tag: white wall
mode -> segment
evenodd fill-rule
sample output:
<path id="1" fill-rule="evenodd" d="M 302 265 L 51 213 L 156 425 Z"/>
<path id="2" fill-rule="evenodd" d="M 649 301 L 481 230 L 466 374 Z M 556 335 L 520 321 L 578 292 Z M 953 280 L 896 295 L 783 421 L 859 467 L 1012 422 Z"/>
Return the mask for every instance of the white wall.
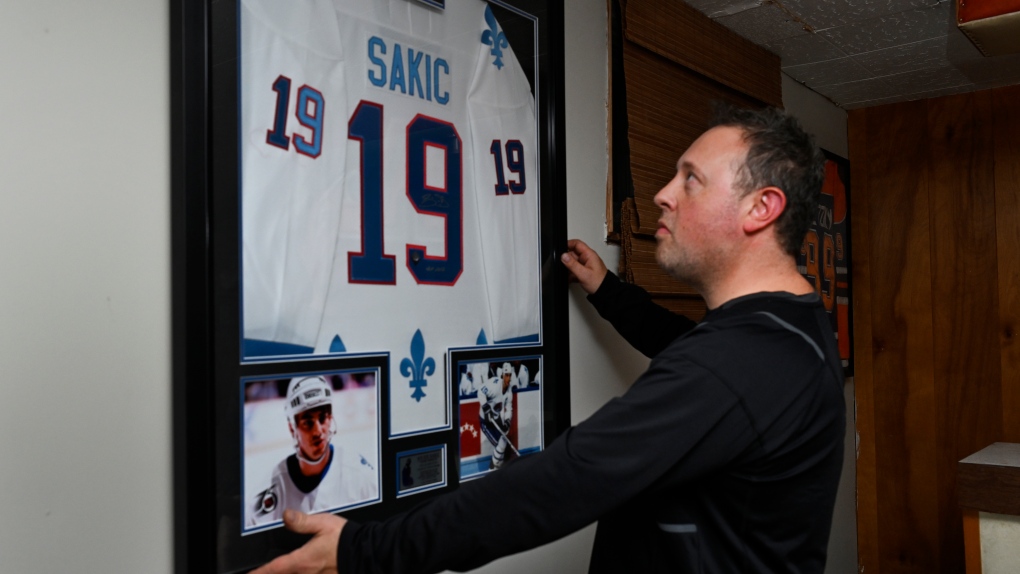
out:
<path id="1" fill-rule="evenodd" d="M 169 210 L 169 10 L 166 0 L 40 0 L 8 3 L 0 20 L 0 105 L 4 111 L 4 135 L 0 139 L 0 377 L 4 390 L 0 419 L 0 572 L 39 573 L 87 572 L 122 573 L 172 572 L 170 375 Z M 567 235 L 587 241 L 614 267 L 619 251 L 603 242 L 606 175 L 606 36 L 604 2 L 566 0 Z M 573 420 L 582 420 L 636 377 L 647 363 L 596 316 L 575 286 L 570 293 L 570 355 Z M 593 531 L 591 527 L 545 547 L 497 561 L 478 571 L 488 574 L 519 572 L 568 574 L 586 572 Z M 853 533 L 852 514 L 833 530 Z"/>
<path id="2" fill-rule="evenodd" d="M 0 572 L 49 573 L 74 572 L 170 572 L 171 542 L 169 227 L 169 12 L 166 0 L 39 0 L 5 3 L 0 18 L 0 95 L 4 132 L 0 139 L 0 381 L 4 389 L 0 412 Z"/>
<path id="3" fill-rule="evenodd" d="M 814 135 L 819 146 L 844 158 L 848 158 L 847 112 L 831 103 L 828 99 L 809 89 L 786 74 L 782 74 L 782 95 L 784 108 L 798 118 L 804 128 Z"/>
<path id="4" fill-rule="evenodd" d="M 854 382 L 851 377 L 843 389 L 847 408 L 847 432 L 844 443 L 844 461 L 839 490 L 837 496 L 833 524 L 828 550 L 827 574 L 852 574 L 857 572 L 856 497 L 856 446 Z M 784 108 L 799 119 L 805 129 L 814 134 L 819 146 L 844 158 L 848 158 L 847 113 L 822 97 L 783 73 L 782 80 Z"/>

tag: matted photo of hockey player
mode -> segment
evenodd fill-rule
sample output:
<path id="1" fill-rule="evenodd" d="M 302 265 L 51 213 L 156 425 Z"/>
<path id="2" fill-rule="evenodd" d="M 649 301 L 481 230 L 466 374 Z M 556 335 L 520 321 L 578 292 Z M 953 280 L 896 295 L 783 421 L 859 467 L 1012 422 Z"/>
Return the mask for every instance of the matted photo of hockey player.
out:
<path id="1" fill-rule="evenodd" d="M 379 390 L 379 369 L 300 373 L 282 377 L 242 379 L 243 502 L 242 517 L 244 534 L 282 526 L 283 510 L 293 508 L 307 513 L 331 512 L 368 505 L 381 501 Z"/>
<path id="2" fill-rule="evenodd" d="M 453 361 L 459 400 L 459 463 L 461 480 L 476 478 L 498 469 L 513 459 L 540 451 L 543 447 L 542 360 L 539 355 Z"/>

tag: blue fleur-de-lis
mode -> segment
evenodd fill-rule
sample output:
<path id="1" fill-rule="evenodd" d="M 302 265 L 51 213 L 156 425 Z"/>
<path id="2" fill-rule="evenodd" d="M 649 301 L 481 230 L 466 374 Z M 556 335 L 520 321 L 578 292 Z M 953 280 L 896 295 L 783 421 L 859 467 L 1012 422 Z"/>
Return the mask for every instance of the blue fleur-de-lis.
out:
<path id="1" fill-rule="evenodd" d="M 424 340 L 420 330 L 416 330 L 412 340 L 410 349 L 411 357 L 402 359 L 400 366 L 400 371 L 403 376 L 411 378 L 409 386 L 415 390 L 410 397 L 418 402 L 426 396 L 422 388 L 428 385 L 425 377 L 432 375 L 435 370 L 435 360 L 430 357 L 426 358 Z"/>
<path id="2" fill-rule="evenodd" d="M 503 54 L 502 49 L 510 47 L 503 31 L 499 30 L 499 25 L 489 6 L 486 5 L 484 17 L 490 29 L 483 31 L 481 38 L 481 42 L 486 45 L 491 46 L 490 55 L 495 57 L 493 64 L 500 70 L 504 65 L 502 59 Z"/>

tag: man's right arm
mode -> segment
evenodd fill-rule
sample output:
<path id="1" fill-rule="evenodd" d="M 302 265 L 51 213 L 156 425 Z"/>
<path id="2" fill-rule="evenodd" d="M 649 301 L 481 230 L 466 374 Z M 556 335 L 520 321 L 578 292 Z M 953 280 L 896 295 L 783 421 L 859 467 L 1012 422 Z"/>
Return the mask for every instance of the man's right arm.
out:
<path id="1" fill-rule="evenodd" d="M 652 301 L 647 291 L 636 285 L 625 283 L 614 274 L 608 273 L 597 291 L 589 295 L 588 299 L 603 318 L 610 322 L 617 331 L 636 349 L 651 359 L 657 355 L 677 338 L 695 327 L 696 323 L 686 317 L 674 313 Z"/>
<path id="2" fill-rule="evenodd" d="M 604 319 L 608 320 L 621 335 L 634 347 L 648 357 L 654 357 L 674 340 L 694 327 L 696 323 L 685 317 L 675 314 L 654 302 L 646 291 L 638 286 L 622 282 L 615 274 L 609 272 L 599 256 L 580 240 L 569 240 L 568 251 L 560 259 L 576 280 L 588 294 L 588 299 Z"/>

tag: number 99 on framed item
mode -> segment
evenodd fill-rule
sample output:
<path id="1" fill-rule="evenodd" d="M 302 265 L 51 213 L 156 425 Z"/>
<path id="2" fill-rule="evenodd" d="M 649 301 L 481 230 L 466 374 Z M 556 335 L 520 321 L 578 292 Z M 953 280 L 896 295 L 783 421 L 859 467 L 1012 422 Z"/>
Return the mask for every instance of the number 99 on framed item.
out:
<path id="1" fill-rule="evenodd" d="M 796 259 L 798 270 L 814 287 L 825 307 L 836 338 L 845 377 L 853 377 L 853 367 L 851 290 L 850 215 L 849 205 L 850 183 L 850 169 L 848 160 L 823 149 L 825 157 L 825 176 L 818 206 Z"/>

